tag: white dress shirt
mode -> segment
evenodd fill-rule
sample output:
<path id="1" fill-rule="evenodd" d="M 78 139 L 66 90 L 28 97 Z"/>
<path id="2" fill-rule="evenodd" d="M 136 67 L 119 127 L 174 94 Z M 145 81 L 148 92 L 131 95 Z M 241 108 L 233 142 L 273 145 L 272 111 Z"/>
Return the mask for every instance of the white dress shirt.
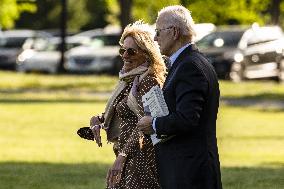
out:
<path id="1" fill-rule="evenodd" d="M 173 65 L 175 61 L 182 52 L 190 45 L 191 45 L 190 43 L 185 45 L 179 49 L 174 53 L 170 56 L 170 62 L 171 66 Z M 156 123 L 156 119 L 155 117 L 152 121 L 152 127 L 156 133 L 156 128 L 155 121 Z"/>

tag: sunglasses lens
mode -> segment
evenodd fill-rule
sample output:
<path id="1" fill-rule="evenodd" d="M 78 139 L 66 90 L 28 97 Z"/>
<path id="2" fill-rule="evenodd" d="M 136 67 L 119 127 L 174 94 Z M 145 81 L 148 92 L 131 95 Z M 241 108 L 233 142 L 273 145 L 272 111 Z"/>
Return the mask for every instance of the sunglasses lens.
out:
<path id="1" fill-rule="evenodd" d="M 122 48 L 119 49 L 119 53 L 122 57 L 124 55 L 125 51 L 126 51 L 129 56 L 134 56 L 137 52 L 135 49 L 131 48 L 126 49 Z"/>
<path id="2" fill-rule="evenodd" d="M 128 55 L 132 56 L 136 54 L 136 53 L 135 49 L 130 48 L 128 49 L 127 50 Z"/>
<path id="3" fill-rule="evenodd" d="M 121 56 L 125 53 L 126 49 L 122 48 L 120 48 L 119 51 L 119 53 Z"/>

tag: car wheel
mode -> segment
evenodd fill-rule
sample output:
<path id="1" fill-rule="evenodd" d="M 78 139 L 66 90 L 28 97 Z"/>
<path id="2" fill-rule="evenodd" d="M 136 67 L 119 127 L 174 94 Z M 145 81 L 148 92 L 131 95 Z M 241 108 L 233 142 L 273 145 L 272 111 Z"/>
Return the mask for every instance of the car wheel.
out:
<path id="1" fill-rule="evenodd" d="M 17 64 L 15 68 L 17 72 L 26 73 L 27 71 L 24 67 L 23 65 L 19 65 Z"/>
<path id="2" fill-rule="evenodd" d="M 58 71 L 57 67 L 55 67 L 53 68 L 48 71 L 50 75 L 51 74 L 56 74 Z"/>
<path id="3" fill-rule="evenodd" d="M 234 62 L 231 67 L 231 70 L 229 76 L 230 80 L 232 80 L 234 82 L 240 82 L 244 80 L 244 68 L 241 63 L 237 62 Z"/>
<path id="4" fill-rule="evenodd" d="M 284 58 L 282 58 L 282 60 L 280 62 L 279 66 L 278 81 L 282 83 L 284 82 Z"/>
<path id="5" fill-rule="evenodd" d="M 115 58 L 113 62 L 113 69 L 109 72 L 113 75 L 118 75 L 119 72 L 123 66 L 123 62 L 121 58 L 121 56 L 120 58 L 119 56 Z"/>

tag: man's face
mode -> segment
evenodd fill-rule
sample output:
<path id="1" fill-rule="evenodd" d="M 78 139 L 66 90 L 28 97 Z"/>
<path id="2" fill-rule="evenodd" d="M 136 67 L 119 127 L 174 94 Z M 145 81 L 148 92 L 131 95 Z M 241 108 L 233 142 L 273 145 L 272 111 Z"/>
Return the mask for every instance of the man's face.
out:
<path id="1" fill-rule="evenodd" d="M 172 52 L 172 48 L 175 42 L 173 39 L 173 37 L 174 27 L 168 24 L 164 18 L 163 20 L 163 16 L 161 16 L 157 19 L 156 26 L 156 34 L 154 40 L 158 42 L 160 49 L 161 54 L 168 56 L 171 56 Z"/>

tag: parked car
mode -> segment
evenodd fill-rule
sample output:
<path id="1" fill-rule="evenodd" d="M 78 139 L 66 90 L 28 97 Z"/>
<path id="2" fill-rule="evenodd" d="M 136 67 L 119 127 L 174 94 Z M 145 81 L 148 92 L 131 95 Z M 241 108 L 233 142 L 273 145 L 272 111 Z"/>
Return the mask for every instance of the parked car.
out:
<path id="1" fill-rule="evenodd" d="M 121 27 L 119 26 L 113 25 L 109 25 L 104 28 L 100 28 L 84 31 L 74 35 L 72 36 L 76 37 L 78 36 L 83 37 L 88 37 L 92 39 L 93 39 L 104 38 L 102 39 L 108 38 L 108 41 L 110 42 L 106 42 L 110 45 L 117 45 L 118 41 L 119 41 L 121 32 Z"/>
<path id="2" fill-rule="evenodd" d="M 203 38 L 205 36 L 215 31 L 216 30 L 216 26 L 214 24 L 210 23 L 196 23 L 194 28 L 196 32 L 196 36 L 194 36 L 194 41 L 196 42 Z"/>
<path id="3" fill-rule="evenodd" d="M 283 75 L 283 70 L 280 65 L 283 58 L 282 53 L 284 48 L 283 37 L 283 33 L 280 27 L 276 26 L 267 26 L 261 27 L 254 25 L 251 27 L 239 27 L 219 28 L 214 32 L 206 36 L 196 43 L 200 49 L 208 58 L 215 68 L 217 75 L 221 78 L 230 79 L 234 81 L 240 81 L 246 79 L 269 78 L 276 78 L 282 80 L 281 75 Z"/>
<path id="4" fill-rule="evenodd" d="M 55 37 L 54 38 L 44 39 L 40 38 L 27 40 L 23 46 L 25 50 L 18 56 L 17 61 L 16 70 L 20 72 L 37 71 L 47 72 L 53 74 L 58 72 L 59 65 L 61 58 L 60 46 L 61 44 L 61 38 Z M 75 47 L 89 43 L 89 38 L 81 37 L 66 37 L 66 48 L 67 52 L 74 47 Z"/>
<path id="5" fill-rule="evenodd" d="M 7 31 L 2 31 L 2 36 L 0 36 L 0 67 L 3 68 L 7 68 L 14 69 L 16 64 L 16 59 L 18 55 L 23 49 L 22 47 L 25 41 L 30 38 L 36 39 L 37 38 L 48 38 L 52 36 L 48 34 L 49 33 L 39 31 L 27 30 L 11 30 Z"/>
<path id="6" fill-rule="evenodd" d="M 122 67 L 123 64 L 118 52 L 119 50 L 120 29 L 111 30 L 109 28 L 102 31 L 96 30 L 94 35 L 92 34 L 93 41 L 88 45 L 77 47 L 70 50 L 66 55 L 66 61 L 64 66 L 67 71 L 73 72 L 77 72 L 81 73 L 86 72 L 102 73 L 117 74 Z"/>

